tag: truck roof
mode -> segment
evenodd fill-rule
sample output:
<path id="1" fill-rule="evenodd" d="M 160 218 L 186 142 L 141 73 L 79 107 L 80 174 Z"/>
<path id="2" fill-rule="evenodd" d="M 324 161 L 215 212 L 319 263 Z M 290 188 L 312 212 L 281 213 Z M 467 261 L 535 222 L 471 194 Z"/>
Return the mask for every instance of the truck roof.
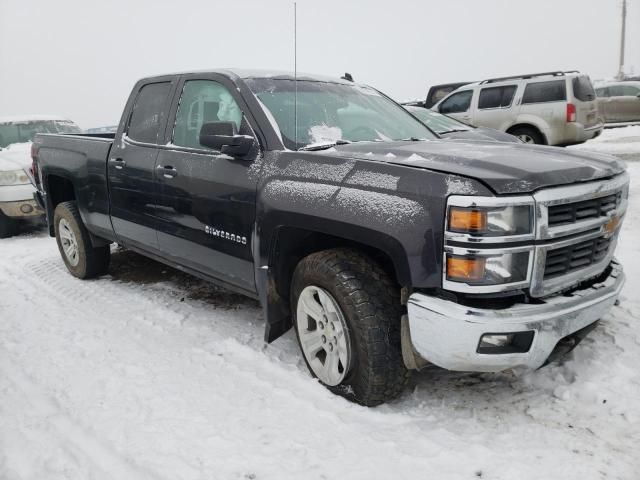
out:
<path id="1" fill-rule="evenodd" d="M 271 70 L 249 69 L 225 68 L 223 69 L 208 69 L 168 73 L 163 75 L 156 75 L 149 77 L 145 77 L 144 80 L 148 80 L 160 77 L 165 77 L 169 75 L 182 75 L 202 73 L 214 73 L 224 75 L 232 78 L 234 77 L 244 79 L 278 79 L 295 80 L 294 72 L 288 71 Z M 323 82 L 344 84 L 353 85 L 353 82 L 336 77 L 298 72 L 297 77 L 298 80 Z"/>

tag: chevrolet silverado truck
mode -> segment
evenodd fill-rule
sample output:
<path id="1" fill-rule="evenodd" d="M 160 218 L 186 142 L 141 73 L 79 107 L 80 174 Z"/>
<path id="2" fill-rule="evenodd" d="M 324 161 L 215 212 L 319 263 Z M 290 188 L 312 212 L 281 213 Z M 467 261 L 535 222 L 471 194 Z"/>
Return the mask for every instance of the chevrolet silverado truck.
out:
<path id="1" fill-rule="evenodd" d="M 539 367 L 576 344 L 614 306 L 625 277 L 613 254 L 628 200 L 628 177 L 623 164 L 613 157 L 524 144 L 441 139 L 401 106 L 371 87 L 337 79 L 287 73 L 221 70 L 160 76 L 140 80 L 132 90 L 115 135 L 37 135 L 32 150 L 37 194 L 70 274 L 87 279 L 107 272 L 112 242 L 260 301 L 264 310 L 266 342 L 271 342 L 293 327 L 310 373 L 332 391 L 362 405 L 374 406 L 400 395 L 412 371 L 430 364 L 451 370 L 487 372 Z"/>

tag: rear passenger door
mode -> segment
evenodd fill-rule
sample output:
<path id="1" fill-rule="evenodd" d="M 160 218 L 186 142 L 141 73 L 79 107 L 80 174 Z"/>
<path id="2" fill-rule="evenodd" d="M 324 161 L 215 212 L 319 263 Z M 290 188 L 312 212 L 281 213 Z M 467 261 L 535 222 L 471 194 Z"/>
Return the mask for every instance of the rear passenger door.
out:
<path id="1" fill-rule="evenodd" d="M 255 291 L 255 278 L 251 247 L 255 216 L 257 176 L 250 174 L 250 168 L 260 152 L 255 130 L 246 114 L 246 106 L 232 82 L 222 75 L 209 74 L 184 76 L 178 87 L 179 93 L 173 103 L 169 122 L 165 135 L 166 147 L 159 152 L 157 167 L 160 196 L 158 207 L 158 239 L 163 255 L 184 266 L 244 290 Z M 217 121 L 234 122 L 238 133 L 256 138 L 253 151 L 243 159 L 235 158 L 199 144 L 199 133 L 203 124 Z"/>
<path id="2" fill-rule="evenodd" d="M 127 105 L 127 110 L 130 114 L 120 127 L 110 154 L 107 166 L 111 201 L 111 221 L 118 240 L 127 245 L 132 245 L 150 251 L 158 251 L 156 206 L 158 192 L 156 182 L 156 159 L 158 152 L 158 144 L 164 131 L 167 116 L 176 82 L 175 78 L 167 78 L 166 80 L 156 79 L 152 83 L 142 84 Z"/>
<path id="3" fill-rule="evenodd" d="M 472 121 L 474 125 L 492 128 L 500 130 L 505 130 L 505 125 L 512 116 L 508 113 L 514 106 L 514 99 L 517 88 L 517 85 L 504 85 L 500 86 L 489 86 L 479 89 L 477 108 L 474 109 Z"/>
<path id="4" fill-rule="evenodd" d="M 551 129 L 553 132 L 544 132 L 548 138 L 552 139 L 558 136 L 563 131 L 566 124 L 567 84 L 565 77 L 561 79 L 546 81 L 529 82 L 525 86 L 519 111 L 519 115 L 529 115 L 540 118 L 546 123 L 546 130 Z"/>

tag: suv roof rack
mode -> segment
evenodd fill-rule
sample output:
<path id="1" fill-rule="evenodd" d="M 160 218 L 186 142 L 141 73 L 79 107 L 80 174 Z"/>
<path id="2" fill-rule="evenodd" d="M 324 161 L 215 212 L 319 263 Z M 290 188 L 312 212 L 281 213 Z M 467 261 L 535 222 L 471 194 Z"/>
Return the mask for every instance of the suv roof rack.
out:
<path id="1" fill-rule="evenodd" d="M 569 71 L 555 71 L 536 73 L 527 74 L 487 79 L 480 82 L 480 84 L 494 83 L 502 81 L 518 79 L 528 79 L 541 76 L 563 76 L 567 74 L 576 73 L 581 73 L 576 70 L 571 70 Z"/>

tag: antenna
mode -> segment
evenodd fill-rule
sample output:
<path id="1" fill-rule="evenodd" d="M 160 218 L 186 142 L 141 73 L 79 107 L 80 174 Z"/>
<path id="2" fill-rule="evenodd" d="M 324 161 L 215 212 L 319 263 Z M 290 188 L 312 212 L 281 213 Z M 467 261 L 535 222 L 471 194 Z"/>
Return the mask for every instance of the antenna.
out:
<path id="1" fill-rule="evenodd" d="M 623 0 L 622 9 L 622 25 L 621 29 L 620 52 L 619 67 L 618 76 L 618 80 L 624 80 L 625 75 L 624 71 L 625 55 L 625 39 L 626 27 L 627 5 L 627 0 Z"/>
<path id="2" fill-rule="evenodd" d="M 298 150 L 298 143 L 297 139 L 298 131 L 297 100 L 298 89 L 297 78 L 297 2 L 294 2 L 294 85 L 295 89 L 294 94 L 294 135 L 295 149 Z"/>

